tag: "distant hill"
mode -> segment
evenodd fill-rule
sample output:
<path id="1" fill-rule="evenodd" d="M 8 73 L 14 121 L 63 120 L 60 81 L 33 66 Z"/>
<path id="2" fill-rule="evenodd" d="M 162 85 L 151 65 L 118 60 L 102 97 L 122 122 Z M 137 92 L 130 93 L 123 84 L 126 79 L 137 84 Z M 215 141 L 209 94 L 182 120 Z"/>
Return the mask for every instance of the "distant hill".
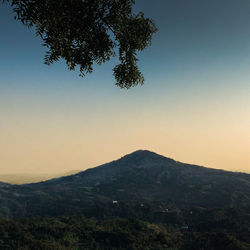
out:
<path id="1" fill-rule="evenodd" d="M 82 170 L 74 170 L 61 174 L 0 174 L 0 181 L 11 184 L 19 184 L 17 185 L 32 183 L 40 182 L 48 180 L 54 178 L 58 178 L 63 176 L 72 175 L 77 173 L 81 171 Z"/>
<path id="2" fill-rule="evenodd" d="M 0 186 L 0 216 L 28 216 L 33 215 L 50 216 L 81 213 L 86 216 L 105 217 L 119 216 L 126 217 L 134 217 L 152 220 L 180 220 L 188 212 L 196 210 L 200 212 L 209 209 L 250 209 L 250 174 L 237 173 L 213 169 L 182 163 L 146 150 L 140 150 L 123 157 L 118 160 L 72 175 L 38 183 L 21 185 Z"/>
<path id="3" fill-rule="evenodd" d="M 1 187 L 5 187 L 9 186 L 9 184 L 4 182 L 0 182 L 0 189 Z"/>

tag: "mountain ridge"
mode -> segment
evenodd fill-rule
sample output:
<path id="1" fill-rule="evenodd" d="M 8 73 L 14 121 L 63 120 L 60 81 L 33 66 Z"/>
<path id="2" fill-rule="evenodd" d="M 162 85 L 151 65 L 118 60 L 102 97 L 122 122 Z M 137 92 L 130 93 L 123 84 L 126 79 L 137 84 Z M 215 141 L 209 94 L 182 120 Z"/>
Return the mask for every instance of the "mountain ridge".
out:
<path id="1" fill-rule="evenodd" d="M 186 163 L 179 161 L 174 160 L 174 159 L 154 152 L 146 149 L 140 149 L 135 151 L 134 151 L 123 156 L 115 160 L 93 167 L 83 170 L 75 170 L 69 171 L 65 173 L 62 175 L 57 175 L 48 179 L 32 182 L 26 182 L 22 184 L 18 183 L 13 183 L 5 181 L 0 181 L 0 184 L 19 185 L 26 185 L 38 183 L 43 183 L 49 181 L 58 180 L 58 179 L 77 175 L 81 175 L 85 173 L 86 171 L 88 172 L 98 168 L 103 168 L 117 162 L 122 161 L 129 159 L 132 159 L 136 157 L 147 157 L 151 156 L 169 160 L 169 162 L 171 162 L 179 164 L 185 166 L 189 166 L 191 167 L 204 169 L 213 171 L 243 175 L 250 175 L 249 173 L 235 171 L 231 171 L 229 170 L 212 168 L 199 165 L 190 163 Z"/>
<path id="2" fill-rule="evenodd" d="M 0 184 L 0 219 L 1 225 L 0 248 L 6 249 L 8 245 L 16 249 L 29 244 L 32 249 L 51 249 L 74 248 L 79 245 L 81 249 L 97 249 L 97 245 L 92 243 L 98 242 L 101 250 L 106 247 L 111 248 L 111 242 L 114 248 L 118 249 L 153 249 L 215 249 L 248 250 L 250 245 L 249 233 L 250 209 L 250 175 L 208 168 L 179 162 L 146 150 L 140 150 L 124 156 L 114 161 L 75 174 L 38 183 L 19 185 Z"/>
<path id="3" fill-rule="evenodd" d="M 138 150 L 114 161 L 68 176 L 56 178 L 43 182 L 20 185 L 0 186 L 0 201 L 3 205 L 0 209 L 0 216 L 12 216 L 10 217 L 32 215 L 49 216 L 69 214 L 83 214 L 87 216 L 111 216 L 112 213 L 125 214 L 124 209 L 130 210 L 135 212 L 135 208 L 140 204 L 148 204 L 149 214 L 158 209 L 152 204 L 161 204 L 160 206 L 165 208 L 173 206 L 179 209 L 202 208 L 200 209 L 227 208 L 245 208 L 250 207 L 250 175 L 242 173 L 236 173 L 228 171 L 207 168 L 195 165 L 182 163 L 147 150 Z M 119 202 L 119 209 L 114 210 L 113 205 L 113 201 Z"/>

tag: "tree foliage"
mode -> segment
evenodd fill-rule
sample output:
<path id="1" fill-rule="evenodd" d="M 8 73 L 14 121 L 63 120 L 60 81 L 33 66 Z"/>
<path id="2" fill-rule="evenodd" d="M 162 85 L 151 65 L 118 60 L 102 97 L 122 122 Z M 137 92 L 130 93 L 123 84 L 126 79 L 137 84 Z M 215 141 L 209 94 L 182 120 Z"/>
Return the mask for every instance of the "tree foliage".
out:
<path id="1" fill-rule="evenodd" d="M 80 75 L 82 76 L 93 71 L 93 63 L 102 64 L 118 54 L 120 63 L 113 70 L 117 85 L 122 88 L 129 88 L 139 84 L 143 84 L 144 79 L 137 66 L 137 52 L 141 51 L 151 44 L 152 34 L 156 32 L 156 27 L 151 19 L 144 17 L 143 13 L 134 14 L 132 7 L 136 0 L 36 0 L 0 0 L 3 2 L 9 2 L 16 14 L 15 18 L 29 27 L 35 26 L 36 31 L 36 35 L 40 36 L 48 50 L 45 56 L 45 64 L 49 65 L 61 58 L 65 59 L 67 65 L 70 70 L 74 70 L 78 65 L 80 68 Z"/>

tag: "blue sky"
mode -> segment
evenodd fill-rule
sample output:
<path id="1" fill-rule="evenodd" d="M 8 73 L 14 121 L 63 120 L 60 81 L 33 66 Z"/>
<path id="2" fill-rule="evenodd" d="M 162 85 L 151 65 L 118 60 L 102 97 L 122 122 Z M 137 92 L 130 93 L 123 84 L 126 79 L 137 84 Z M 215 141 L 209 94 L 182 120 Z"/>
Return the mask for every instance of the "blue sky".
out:
<path id="1" fill-rule="evenodd" d="M 0 52 L 1 56 L 0 67 L 0 111 L 2 119 L 0 126 L 0 144 L 3 172 L 55 172 L 90 167 L 113 159 L 131 151 L 141 148 L 149 149 L 180 160 L 218 168 L 223 168 L 250 172 L 250 159 L 246 148 L 250 146 L 250 76 L 249 72 L 250 62 L 250 2 L 246 0 L 170 0 L 137 0 L 134 11 L 142 11 L 154 20 L 159 30 L 153 39 L 152 46 L 139 54 L 139 66 L 145 77 L 145 84 L 128 90 L 120 89 L 114 85 L 115 81 L 112 75 L 112 69 L 116 63 L 115 59 L 95 69 L 93 73 L 83 78 L 79 77 L 77 71 L 68 71 L 63 61 L 48 67 L 42 63 L 45 51 L 40 39 L 34 36 L 34 32 L 13 19 L 13 13 L 7 4 L 0 6 Z M 53 144 L 53 148 L 47 149 L 47 144 Z M 101 157 L 94 159 L 95 154 Z M 65 159 L 59 160 L 62 155 Z"/>

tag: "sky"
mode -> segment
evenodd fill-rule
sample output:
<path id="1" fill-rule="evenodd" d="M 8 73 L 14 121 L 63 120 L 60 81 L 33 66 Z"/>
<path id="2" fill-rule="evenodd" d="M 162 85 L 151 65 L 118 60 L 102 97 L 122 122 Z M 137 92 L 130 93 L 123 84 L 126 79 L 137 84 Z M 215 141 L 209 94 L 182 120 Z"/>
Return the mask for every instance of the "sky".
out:
<path id="1" fill-rule="evenodd" d="M 128 90 L 117 88 L 112 73 L 112 69 L 116 63 L 115 59 L 101 66 L 96 66 L 93 73 L 81 79 L 78 71 L 68 71 L 63 60 L 48 67 L 43 62 L 45 51 L 40 38 L 36 37 L 33 30 L 29 29 L 13 19 L 14 14 L 6 3 L 0 7 L 0 174 L 27 173 L 61 173 L 76 169 L 82 170 L 108 162 L 139 149 L 147 149 L 179 161 L 214 168 L 236 171 L 250 172 L 250 0 L 136 0 L 135 12 L 143 11 L 146 16 L 154 20 L 158 30 L 153 39 L 152 46 L 138 54 L 140 68 L 145 78 L 145 84 Z"/>

